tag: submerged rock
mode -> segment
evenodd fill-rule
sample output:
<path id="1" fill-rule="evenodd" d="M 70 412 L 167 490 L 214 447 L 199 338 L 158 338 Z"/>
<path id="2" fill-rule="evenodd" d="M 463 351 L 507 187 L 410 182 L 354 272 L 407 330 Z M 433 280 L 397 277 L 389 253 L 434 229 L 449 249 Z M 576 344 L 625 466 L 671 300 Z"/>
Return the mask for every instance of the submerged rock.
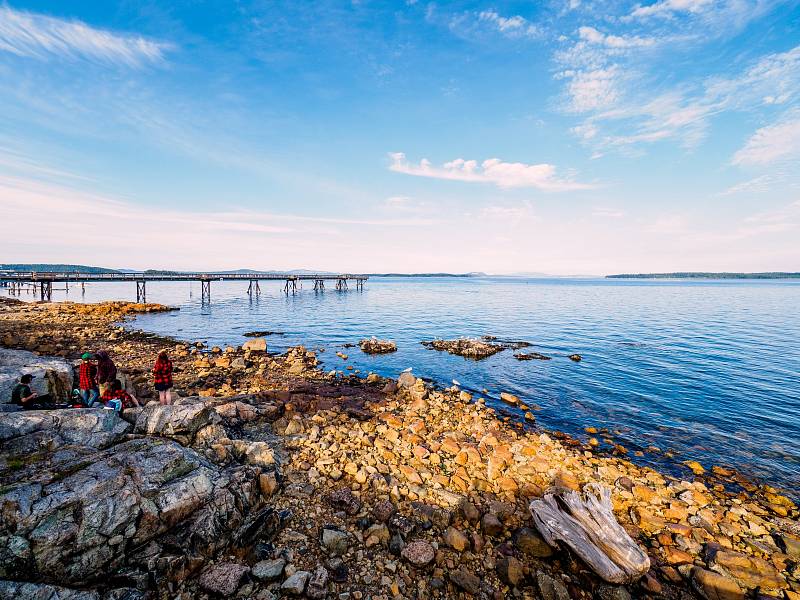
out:
<path id="1" fill-rule="evenodd" d="M 520 401 L 519 397 L 513 394 L 506 392 L 502 392 L 500 395 L 500 400 L 506 403 L 514 406 L 519 405 Z"/>
<path id="2" fill-rule="evenodd" d="M 513 357 L 520 361 L 539 360 L 551 360 L 551 357 L 535 352 L 529 353 L 515 353 Z"/>
<path id="3" fill-rule="evenodd" d="M 286 335 L 282 332 L 272 331 L 264 330 L 266 331 L 253 331 L 242 334 L 244 337 L 248 337 L 255 338 L 269 336 L 274 335 L 281 336 Z"/>
<path id="4" fill-rule="evenodd" d="M 425 341 L 421 342 L 423 346 L 439 351 L 445 351 L 451 354 L 473 359 L 478 360 L 491 356 L 505 349 L 503 345 L 483 341 L 476 339 L 462 338 L 455 340 L 441 340 Z"/>
<path id="5" fill-rule="evenodd" d="M 368 339 L 362 339 L 359 343 L 360 348 L 364 353 L 371 354 L 380 354 L 391 353 L 397 351 L 397 347 L 395 342 L 387 340 L 381 340 L 374 338 Z"/>

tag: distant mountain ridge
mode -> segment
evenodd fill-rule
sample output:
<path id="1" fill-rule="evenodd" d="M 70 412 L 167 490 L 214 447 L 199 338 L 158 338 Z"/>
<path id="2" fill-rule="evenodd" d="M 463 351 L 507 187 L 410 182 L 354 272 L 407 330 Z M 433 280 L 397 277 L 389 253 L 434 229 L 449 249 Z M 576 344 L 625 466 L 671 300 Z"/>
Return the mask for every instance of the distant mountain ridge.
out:
<path id="1" fill-rule="evenodd" d="M 620 274 L 608 275 L 605 278 L 632 279 L 800 279 L 800 273 L 796 272 L 768 272 L 746 273 L 724 272 L 675 272 L 673 273 Z"/>
<path id="2" fill-rule="evenodd" d="M 82 265 L 64 264 L 0 264 L 0 271 L 33 272 L 39 272 L 60 273 L 69 272 L 92 273 L 117 273 L 122 271 L 107 268 Z"/>

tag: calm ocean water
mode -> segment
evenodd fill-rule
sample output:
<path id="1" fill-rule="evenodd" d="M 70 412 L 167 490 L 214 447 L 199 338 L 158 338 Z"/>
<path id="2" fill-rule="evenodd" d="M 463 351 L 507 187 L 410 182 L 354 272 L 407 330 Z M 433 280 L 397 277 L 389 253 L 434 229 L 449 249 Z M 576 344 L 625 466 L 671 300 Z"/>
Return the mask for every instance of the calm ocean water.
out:
<path id="1" fill-rule="evenodd" d="M 327 369 L 349 366 L 394 377 L 409 366 L 415 374 L 448 386 L 455 378 L 464 390 L 488 390 L 490 402 L 505 390 L 542 409 L 536 412 L 538 425 L 585 437 L 584 427 L 610 428 L 615 441 L 646 456 L 634 459 L 677 473 L 689 473 L 677 464 L 687 459 L 727 466 L 800 495 L 800 281 L 635 281 L 588 279 L 426 278 L 372 278 L 362 291 L 314 293 L 308 282 L 297 295 L 285 297 L 279 282 L 263 283 L 261 297 L 249 301 L 245 282 L 212 283 L 212 304 L 201 307 L 198 283 L 148 283 L 148 300 L 180 306 L 181 312 L 142 316 L 134 326 L 145 330 L 218 345 L 243 343 L 246 330 L 272 330 L 286 335 L 267 337 L 271 352 L 299 344 L 327 349 L 320 357 Z M 421 340 L 484 335 L 533 343 L 529 350 L 552 356 L 552 361 L 517 361 L 510 349 L 478 362 L 423 348 Z M 134 283 L 88 284 L 83 300 L 134 299 Z M 397 341 L 398 353 L 372 357 L 344 345 L 372 335 Z M 675 454 L 673 459 L 646 450 L 650 445 Z M 503 411 L 521 418 L 521 412 L 496 402 Z M 584 356 L 577 364 L 566 357 L 573 352 Z M 81 300 L 80 291 L 72 288 L 69 300 Z M 334 352 L 344 351 L 351 357 L 345 363 Z M 66 298 L 64 291 L 56 291 L 53 299 Z"/>

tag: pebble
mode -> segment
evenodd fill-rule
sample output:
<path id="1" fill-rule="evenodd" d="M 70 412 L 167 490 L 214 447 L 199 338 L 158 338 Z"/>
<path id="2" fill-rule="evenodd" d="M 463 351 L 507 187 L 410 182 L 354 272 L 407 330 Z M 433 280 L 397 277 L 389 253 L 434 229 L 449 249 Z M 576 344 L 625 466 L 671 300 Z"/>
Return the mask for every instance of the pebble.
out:
<path id="1" fill-rule="evenodd" d="M 276 558 L 278 559 L 260 561 L 253 566 L 251 573 L 253 577 L 259 580 L 270 581 L 280 578 L 283 573 L 286 562 L 283 558 Z"/>
<path id="2" fill-rule="evenodd" d="M 402 557 L 416 567 L 423 567 L 431 563 L 436 555 L 433 547 L 429 542 L 422 540 L 416 540 L 409 543 L 403 548 L 401 553 Z"/>
<path id="3" fill-rule="evenodd" d="M 522 563 L 517 559 L 512 556 L 510 557 L 504 557 L 497 561 L 496 566 L 499 578 L 505 583 L 512 587 L 517 587 L 524 577 L 524 572 Z"/>
<path id="4" fill-rule="evenodd" d="M 455 586 L 464 591 L 475 596 L 480 592 L 480 580 L 476 575 L 465 568 L 463 567 L 449 573 L 449 579 Z"/>
<path id="5" fill-rule="evenodd" d="M 486 513 L 481 519 L 481 529 L 484 534 L 491 537 L 495 537 L 501 534 L 504 528 L 501 522 L 494 514 Z"/>
<path id="6" fill-rule="evenodd" d="M 204 571 L 199 577 L 198 582 L 201 588 L 208 592 L 216 594 L 225 597 L 233 596 L 237 591 L 242 580 L 250 570 L 248 566 L 237 563 L 224 562 L 213 565 Z"/>
<path id="7" fill-rule="evenodd" d="M 571 600 L 568 592 L 564 585 L 559 581 L 542 572 L 537 572 L 536 577 L 537 585 L 542 598 L 542 600 Z"/>
<path id="8" fill-rule="evenodd" d="M 462 552 L 470 547 L 470 542 L 467 536 L 459 530 L 453 527 L 448 527 L 443 535 L 443 539 L 446 544 L 458 552 Z"/>
<path id="9" fill-rule="evenodd" d="M 524 555 L 537 558 L 546 558 L 552 556 L 554 551 L 536 531 L 530 528 L 524 527 L 517 530 L 514 534 L 512 538 L 514 544 L 519 550 Z"/>
<path id="10" fill-rule="evenodd" d="M 321 543 L 327 552 L 329 554 L 333 556 L 341 556 L 345 554 L 349 547 L 349 535 L 345 532 L 329 528 L 324 528 L 321 537 Z"/>
<path id="11" fill-rule="evenodd" d="M 305 592 L 307 597 L 314 599 L 321 599 L 326 597 L 328 592 L 327 586 L 329 574 L 326 568 L 320 564 L 311 576 L 308 582 Z"/>
<path id="12" fill-rule="evenodd" d="M 306 586 L 311 576 L 311 573 L 307 571 L 297 571 L 282 583 L 281 590 L 289 594 L 298 596 L 303 594 L 306 588 Z"/>

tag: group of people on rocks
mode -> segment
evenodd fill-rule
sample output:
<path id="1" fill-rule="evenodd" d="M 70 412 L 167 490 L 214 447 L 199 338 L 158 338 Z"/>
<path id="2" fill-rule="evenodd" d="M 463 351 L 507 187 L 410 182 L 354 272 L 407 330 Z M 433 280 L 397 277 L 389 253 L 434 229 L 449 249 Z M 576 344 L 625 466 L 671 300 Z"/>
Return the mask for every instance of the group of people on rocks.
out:
<path id="1" fill-rule="evenodd" d="M 120 412 L 126 409 L 142 405 L 136 397 L 127 391 L 118 377 L 117 368 L 107 351 L 101 350 L 95 353 L 86 352 L 82 355 L 79 369 L 78 388 L 74 391 L 77 402 L 73 407 L 104 407 Z M 61 407 L 53 405 L 53 398 L 48 394 L 41 395 L 31 389 L 31 385 L 34 375 L 25 373 L 12 391 L 12 403 L 31 410 Z M 173 385 L 173 366 L 166 350 L 161 350 L 157 356 L 153 370 L 154 386 L 159 395 L 159 404 L 168 405 L 172 404 L 171 389 Z"/>

